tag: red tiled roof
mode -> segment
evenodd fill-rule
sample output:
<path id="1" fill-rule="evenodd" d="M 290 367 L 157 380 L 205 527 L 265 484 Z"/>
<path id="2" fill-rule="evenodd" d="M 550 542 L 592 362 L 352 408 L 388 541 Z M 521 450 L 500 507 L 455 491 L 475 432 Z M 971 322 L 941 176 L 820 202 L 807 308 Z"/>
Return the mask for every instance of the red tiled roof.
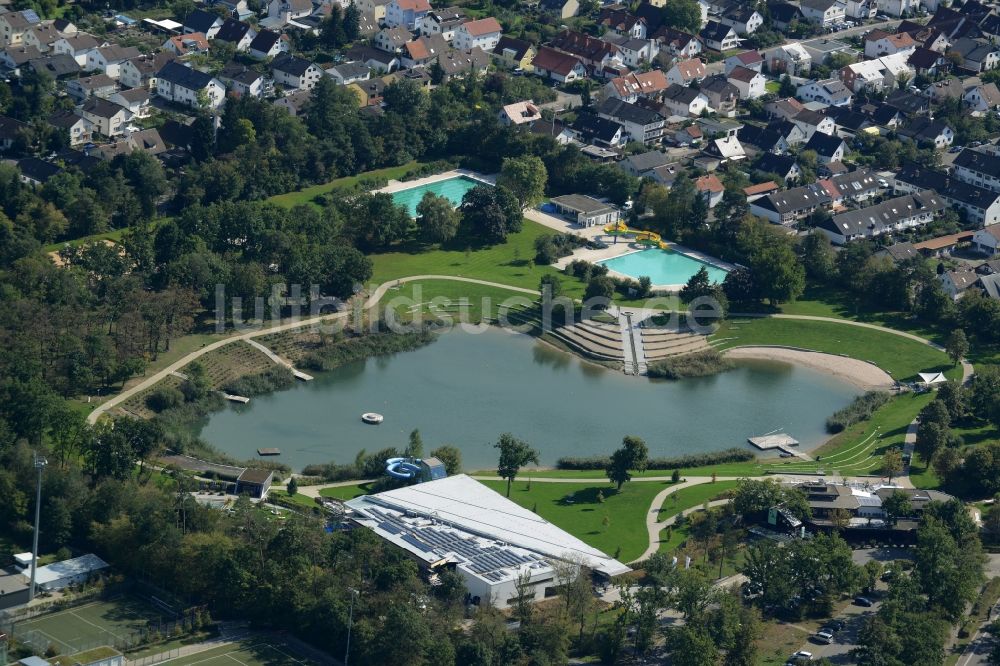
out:
<path id="1" fill-rule="evenodd" d="M 473 37 L 477 37 L 497 32 L 502 32 L 502 28 L 497 19 L 490 17 L 467 22 L 463 24 L 464 29 Z"/>

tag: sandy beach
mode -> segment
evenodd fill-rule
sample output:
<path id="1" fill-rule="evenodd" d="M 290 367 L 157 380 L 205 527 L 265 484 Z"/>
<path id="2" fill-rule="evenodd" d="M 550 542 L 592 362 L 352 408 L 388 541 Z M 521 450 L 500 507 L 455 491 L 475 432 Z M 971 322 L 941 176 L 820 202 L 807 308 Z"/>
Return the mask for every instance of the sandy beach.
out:
<path id="1" fill-rule="evenodd" d="M 757 359 L 778 361 L 792 363 L 815 369 L 848 382 L 863 390 L 886 390 L 894 387 L 895 382 L 889 374 L 872 364 L 860 360 L 824 353 L 778 347 L 750 346 L 731 349 L 725 352 L 726 357 L 736 359 Z"/>

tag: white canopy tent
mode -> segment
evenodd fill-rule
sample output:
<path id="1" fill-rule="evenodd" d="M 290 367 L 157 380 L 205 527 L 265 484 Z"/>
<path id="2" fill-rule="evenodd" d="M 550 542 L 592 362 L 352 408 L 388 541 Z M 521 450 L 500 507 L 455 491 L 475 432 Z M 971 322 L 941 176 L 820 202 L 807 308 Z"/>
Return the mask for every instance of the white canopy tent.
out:
<path id="1" fill-rule="evenodd" d="M 922 383 L 927 386 L 930 386 L 947 382 L 947 379 L 943 373 L 939 372 L 931 372 L 929 373 L 918 373 Z"/>

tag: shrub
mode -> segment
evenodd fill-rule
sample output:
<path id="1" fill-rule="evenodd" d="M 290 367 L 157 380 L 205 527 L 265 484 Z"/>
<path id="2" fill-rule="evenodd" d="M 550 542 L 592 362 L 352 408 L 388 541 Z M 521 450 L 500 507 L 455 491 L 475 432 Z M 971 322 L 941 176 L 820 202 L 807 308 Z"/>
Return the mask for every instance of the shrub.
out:
<path id="1" fill-rule="evenodd" d="M 145 402 L 147 407 L 157 413 L 176 407 L 184 402 L 184 394 L 179 390 L 172 387 L 163 387 L 151 392 L 146 398 Z"/>
<path id="2" fill-rule="evenodd" d="M 294 383 L 294 376 L 289 368 L 281 366 L 275 366 L 263 372 L 241 377 L 230 382 L 223 387 L 227 393 L 248 397 L 252 397 L 288 388 Z"/>
<path id="3" fill-rule="evenodd" d="M 713 348 L 704 351 L 666 359 L 649 364 L 647 371 L 649 377 L 675 380 L 683 378 L 707 376 L 731 369 L 734 363 Z"/>
<path id="4" fill-rule="evenodd" d="M 694 467 L 701 467 L 726 463 L 752 461 L 755 457 L 752 451 L 738 448 L 732 448 L 720 451 L 691 454 L 669 458 L 651 458 L 648 463 L 647 469 L 672 469 L 676 470 Z M 558 459 L 556 463 L 556 469 L 579 470 L 604 470 L 610 462 L 610 458 L 606 456 L 594 456 L 590 457 L 563 457 Z M 678 470 L 677 477 L 681 475 Z"/>
<path id="5" fill-rule="evenodd" d="M 433 341 L 435 334 L 426 330 L 416 332 L 399 334 L 391 333 L 376 333 L 328 345 L 306 356 L 301 363 L 304 367 L 317 371 L 330 370 L 350 362 L 371 357 L 416 349 Z"/>
<path id="6" fill-rule="evenodd" d="M 870 419 L 874 411 L 888 402 L 891 397 L 889 393 L 881 391 L 870 391 L 855 398 L 850 404 L 834 413 L 826 422 L 826 430 L 830 433 L 837 433 L 856 423 Z"/>

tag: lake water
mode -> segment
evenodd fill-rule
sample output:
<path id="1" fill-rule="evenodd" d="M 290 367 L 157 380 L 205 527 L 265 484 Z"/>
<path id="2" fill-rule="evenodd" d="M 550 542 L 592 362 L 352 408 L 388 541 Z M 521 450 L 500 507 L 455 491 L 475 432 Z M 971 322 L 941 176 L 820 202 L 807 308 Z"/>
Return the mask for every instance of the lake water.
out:
<path id="1" fill-rule="evenodd" d="M 398 205 L 404 205 L 412 218 L 417 216 L 417 208 L 425 193 L 429 192 L 447 198 L 456 208 L 460 205 L 466 192 L 483 183 L 474 179 L 463 176 L 457 176 L 452 178 L 441 180 L 427 184 L 397 191 L 392 194 L 393 201 Z"/>
<path id="2" fill-rule="evenodd" d="M 643 276 L 649 276 L 653 285 L 683 285 L 704 266 L 712 282 L 723 283 L 728 271 L 708 264 L 678 252 L 654 248 L 650 248 L 598 262 L 617 272 L 637 279 Z"/>
<path id="3" fill-rule="evenodd" d="M 781 363 L 743 362 L 735 370 L 710 377 L 672 382 L 636 377 L 589 364 L 528 337 L 492 328 L 477 334 L 458 331 L 443 334 L 434 343 L 414 351 L 349 364 L 285 391 L 253 399 L 249 405 L 229 407 L 213 415 L 200 434 L 220 450 L 245 460 L 256 456 L 257 447 L 278 447 L 283 453 L 277 459 L 299 469 L 309 463 L 352 461 L 361 448 L 372 451 L 391 446 L 405 447 L 410 430 L 420 428 L 426 452 L 445 442 L 461 448 L 466 470 L 488 468 L 496 465 L 496 450 L 491 447 L 501 433 L 509 430 L 539 450 L 542 464 L 553 465 L 558 457 L 609 454 L 626 434 L 645 438 L 652 456 L 661 457 L 747 445 L 746 437 L 782 427 L 808 448 L 825 440 L 824 420 L 860 392 L 856 388 L 814 371 Z M 382 413 L 386 420 L 378 427 L 362 424 L 360 414 L 371 411 Z"/>

